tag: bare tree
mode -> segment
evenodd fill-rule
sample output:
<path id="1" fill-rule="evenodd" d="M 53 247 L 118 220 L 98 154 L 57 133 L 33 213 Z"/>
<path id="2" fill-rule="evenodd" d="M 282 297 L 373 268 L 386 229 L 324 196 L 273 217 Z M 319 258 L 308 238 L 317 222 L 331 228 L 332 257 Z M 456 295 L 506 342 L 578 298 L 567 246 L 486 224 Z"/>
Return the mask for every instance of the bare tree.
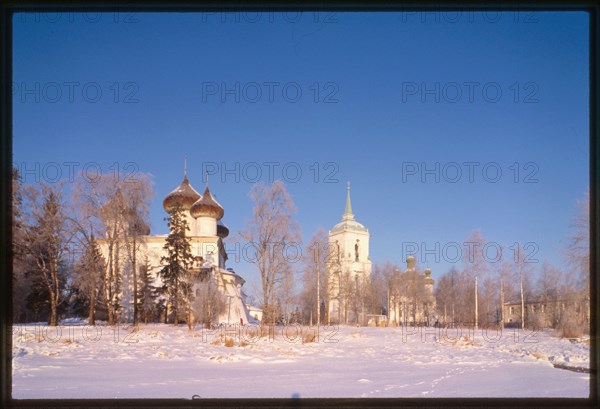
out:
<path id="1" fill-rule="evenodd" d="M 297 296 L 296 292 L 294 274 L 292 270 L 288 268 L 289 269 L 284 269 L 280 275 L 280 279 L 276 283 L 276 300 L 278 321 L 285 325 L 289 324 L 294 308 L 296 305 Z"/>
<path id="2" fill-rule="evenodd" d="M 479 312 L 478 316 L 479 320 L 479 325 L 487 326 L 496 323 L 500 320 L 500 312 L 498 309 L 499 301 L 499 289 L 495 278 L 488 275 L 484 279 L 482 283 L 479 287 L 480 291 L 479 306 Z"/>
<path id="3" fill-rule="evenodd" d="M 92 173 L 80 173 L 76 181 L 73 192 L 73 200 L 76 205 L 77 215 L 81 226 L 80 231 L 97 232 L 96 236 L 106 260 L 106 267 L 103 273 L 103 287 L 108 316 L 108 323 L 113 326 L 117 323 L 120 306 L 120 291 L 122 258 L 120 254 L 122 249 L 123 214 L 124 204 L 121 188 L 121 183 L 110 174 Z"/>
<path id="4" fill-rule="evenodd" d="M 219 314 L 225 311 L 227 307 L 227 301 L 222 293 L 217 290 L 218 284 L 216 275 L 212 269 L 211 271 L 200 272 L 195 289 L 194 298 L 192 305 L 193 313 L 206 329 L 210 329 L 213 322 L 217 321 Z"/>
<path id="5" fill-rule="evenodd" d="M 576 213 L 573 219 L 572 226 L 573 230 L 568 242 L 567 251 L 567 259 L 570 263 L 571 267 L 579 274 L 582 285 L 585 289 L 589 288 L 590 251 L 590 240 L 589 197 L 589 192 L 587 192 L 584 197 L 576 201 Z"/>
<path id="6" fill-rule="evenodd" d="M 568 267 L 577 280 L 574 286 L 576 290 L 572 296 L 573 302 L 579 305 L 581 310 L 585 310 L 585 332 L 589 331 L 590 315 L 590 215 L 589 192 L 586 192 L 583 198 L 576 201 L 576 213 L 573 219 L 572 226 L 572 233 L 569 239 L 566 252 Z"/>
<path id="7" fill-rule="evenodd" d="M 389 298 L 388 293 L 391 274 L 396 267 L 395 265 L 388 261 L 382 265 L 375 264 L 372 270 L 368 298 L 368 308 L 370 312 L 389 316 L 390 303 L 388 301 Z"/>
<path id="8" fill-rule="evenodd" d="M 137 309 L 137 269 L 138 236 L 148 232 L 147 211 L 152 194 L 151 179 L 149 175 L 141 173 L 136 174 L 134 178 L 123 179 L 113 174 L 88 173 L 78 175 L 73 191 L 73 200 L 79 233 L 84 237 L 83 245 L 89 245 L 89 237 L 95 236 L 106 261 L 106 267 L 103 273 L 103 297 L 106 302 L 109 325 L 116 324 L 123 306 L 122 296 L 123 274 L 126 264 L 132 267 L 134 275 L 132 282 L 134 289 L 134 309 Z"/>
<path id="9" fill-rule="evenodd" d="M 137 325 L 139 317 L 138 308 L 139 308 L 138 275 L 138 261 L 140 249 L 140 237 L 150 233 L 148 212 L 150 199 L 152 195 L 151 185 L 148 178 L 142 177 L 127 186 L 127 193 L 125 197 L 124 204 L 125 209 L 123 215 L 124 219 L 122 235 L 131 269 L 132 274 L 133 298 L 133 324 Z"/>
<path id="10" fill-rule="evenodd" d="M 311 323 L 314 321 L 320 324 L 323 319 L 321 304 L 328 305 L 328 293 L 327 289 L 328 277 L 327 278 L 328 271 L 327 264 L 330 257 L 327 233 L 321 226 L 317 230 L 306 245 L 303 255 L 303 264 L 304 270 L 302 279 L 303 283 L 303 288 L 300 294 L 300 300 L 304 317 L 304 321 Z"/>
<path id="11" fill-rule="evenodd" d="M 438 315 L 443 316 L 445 325 L 449 322 L 453 323 L 457 322 L 456 302 L 459 292 L 459 285 L 460 273 L 453 265 L 450 270 L 439 279 L 435 292 L 436 302 L 438 309 Z"/>
<path id="12" fill-rule="evenodd" d="M 463 257 L 464 272 L 468 281 L 473 283 L 474 290 L 472 300 L 473 298 L 474 313 L 473 315 L 475 328 L 477 328 L 479 324 L 479 301 L 478 297 L 479 291 L 479 281 L 482 279 L 489 269 L 488 263 L 485 256 L 484 249 L 487 243 L 487 241 L 481 234 L 479 230 L 474 230 L 465 242 L 467 249 L 464 254 Z"/>
<path id="13" fill-rule="evenodd" d="M 514 286 L 511 278 L 512 272 L 512 264 L 506 261 L 494 263 L 494 268 L 495 268 L 499 283 L 499 304 L 500 318 L 499 320 L 502 326 L 504 326 L 505 317 L 504 316 L 504 305 L 507 300 L 513 301 L 515 296 Z"/>
<path id="14" fill-rule="evenodd" d="M 240 236 L 245 242 L 253 247 L 256 252 L 255 262 L 261 278 L 263 309 L 263 318 L 262 322 L 275 321 L 275 295 L 276 285 L 291 268 L 290 261 L 286 255 L 287 246 L 300 243 L 300 227 L 293 217 L 297 210 L 292 198 L 286 190 L 282 181 L 276 181 L 271 185 L 266 185 L 262 182 L 253 186 L 249 194 L 250 199 L 254 202 L 253 217 L 247 223 L 246 229 L 240 232 Z"/>
<path id="15" fill-rule="evenodd" d="M 406 318 L 411 318 L 410 320 L 414 326 L 418 324 L 418 315 L 420 307 L 423 303 L 427 301 L 426 298 L 424 278 L 416 269 L 407 269 L 402 275 L 402 280 L 403 284 L 401 289 L 404 289 L 404 293 L 401 293 L 401 297 L 407 300 L 406 310 L 407 310 Z"/>
<path id="16" fill-rule="evenodd" d="M 545 319 L 543 323 L 546 326 L 555 327 L 558 322 L 558 315 L 557 306 L 559 301 L 560 287 L 563 277 L 562 272 L 557 268 L 545 260 L 542 264 L 541 270 L 536 283 L 536 292 L 539 296 L 541 302 L 544 307 L 544 315 Z"/>
<path id="17" fill-rule="evenodd" d="M 401 325 L 400 318 L 402 315 L 402 300 L 404 285 L 404 278 L 398 266 L 387 261 L 383 266 L 378 268 L 386 279 L 387 287 L 388 309 L 393 313 L 388 313 L 388 317 L 394 316 L 394 321 L 396 326 Z M 405 321 L 406 317 L 404 317 Z"/>
<path id="18" fill-rule="evenodd" d="M 528 259 L 528 255 L 519 242 L 515 244 L 513 248 L 514 251 L 513 270 L 518 283 L 521 306 L 521 328 L 524 329 L 526 324 L 527 315 L 526 308 L 526 300 L 530 300 L 532 293 L 531 276 L 532 270 L 530 261 Z"/>

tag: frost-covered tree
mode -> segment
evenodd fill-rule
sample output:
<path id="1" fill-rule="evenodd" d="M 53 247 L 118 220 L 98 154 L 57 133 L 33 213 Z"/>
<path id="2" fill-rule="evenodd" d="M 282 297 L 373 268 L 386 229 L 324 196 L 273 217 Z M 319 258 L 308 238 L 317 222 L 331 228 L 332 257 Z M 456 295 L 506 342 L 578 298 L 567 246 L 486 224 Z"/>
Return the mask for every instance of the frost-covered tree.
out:
<path id="1" fill-rule="evenodd" d="M 252 246 L 256 252 L 255 263 L 260 275 L 261 282 L 263 318 L 262 323 L 270 322 L 274 324 L 276 317 L 276 293 L 279 283 L 292 269 L 292 263 L 285 250 L 288 245 L 297 245 L 300 241 L 300 227 L 293 217 L 297 210 L 292 198 L 281 181 L 277 180 L 272 185 L 266 185 L 262 182 L 254 185 L 250 190 L 249 197 L 254 202 L 253 217 L 247 221 L 246 229 L 240 232 L 240 236 L 247 244 Z"/>
<path id="2" fill-rule="evenodd" d="M 143 173 L 136 173 L 133 177 L 120 178 L 118 174 L 86 173 L 79 173 L 76 179 L 72 197 L 79 233 L 84 239 L 80 240 L 85 246 L 91 234 L 101 239 L 106 261 L 106 266 L 103 276 L 103 297 L 106 302 L 109 324 L 114 325 L 119 321 L 124 302 L 126 305 L 131 301 L 123 298 L 123 286 L 136 286 L 137 280 L 133 279 L 123 283 L 125 270 L 131 270 L 132 276 L 137 274 L 137 254 L 139 242 L 137 239 L 140 235 L 148 232 L 147 211 L 152 193 L 151 177 Z M 132 291 L 133 298 L 138 297 L 134 287 Z M 133 300 L 134 308 L 138 304 Z"/>

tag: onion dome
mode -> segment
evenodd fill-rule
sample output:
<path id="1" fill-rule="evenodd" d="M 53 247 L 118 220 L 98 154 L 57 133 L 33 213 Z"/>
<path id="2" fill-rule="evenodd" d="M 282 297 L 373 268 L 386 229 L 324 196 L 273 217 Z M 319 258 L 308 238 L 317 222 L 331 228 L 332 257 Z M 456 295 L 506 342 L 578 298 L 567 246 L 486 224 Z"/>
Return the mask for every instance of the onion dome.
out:
<path id="1" fill-rule="evenodd" d="M 229 229 L 225 224 L 224 225 L 220 219 L 217 223 L 217 236 L 224 238 L 228 236 L 229 234 Z"/>
<path id="2" fill-rule="evenodd" d="M 424 273 L 425 277 L 425 284 L 431 286 L 435 285 L 434 284 L 434 280 L 431 276 L 431 270 L 430 268 L 426 268 Z"/>
<path id="3" fill-rule="evenodd" d="M 195 202 L 196 202 L 203 197 L 191 186 L 188 180 L 186 174 L 181 184 L 167 195 L 163 201 L 163 206 L 166 212 L 170 212 L 174 210 L 177 205 L 180 205 L 183 210 L 189 210 Z"/>
<path id="4" fill-rule="evenodd" d="M 203 217 L 211 217 L 220 220 L 224 215 L 224 210 L 222 206 L 218 203 L 209 190 L 208 185 L 205 190 L 204 195 L 193 204 L 190 210 L 191 214 L 194 218 Z"/>

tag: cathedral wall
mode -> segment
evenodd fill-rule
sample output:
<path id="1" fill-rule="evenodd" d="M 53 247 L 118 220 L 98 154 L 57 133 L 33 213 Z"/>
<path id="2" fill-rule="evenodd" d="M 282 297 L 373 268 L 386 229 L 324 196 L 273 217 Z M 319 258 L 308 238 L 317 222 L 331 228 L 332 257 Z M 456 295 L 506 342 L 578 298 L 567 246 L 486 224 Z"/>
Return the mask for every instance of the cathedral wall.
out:
<path id="1" fill-rule="evenodd" d="M 349 268 L 352 272 L 357 268 L 364 269 L 369 276 L 371 272 L 371 266 L 369 250 L 369 233 L 343 231 L 329 236 L 329 242 L 332 249 L 335 249 L 336 239 L 339 243 L 340 249 L 340 260 L 344 270 Z M 357 238 L 359 240 L 358 245 L 358 253 L 360 266 L 355 264 L 356 256 L 356 249 L 355 247 Z"/>

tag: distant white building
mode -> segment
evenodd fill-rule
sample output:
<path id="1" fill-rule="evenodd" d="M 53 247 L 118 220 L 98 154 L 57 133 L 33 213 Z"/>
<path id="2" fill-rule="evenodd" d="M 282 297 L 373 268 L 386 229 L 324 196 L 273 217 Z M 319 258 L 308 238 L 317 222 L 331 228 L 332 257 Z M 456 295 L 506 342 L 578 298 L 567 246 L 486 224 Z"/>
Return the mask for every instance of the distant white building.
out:
<path id="1" fill-rule="evenodd" d="M 190 228 L 189 234 L 192 253 L 195 257 L 195 263 L 192 270 L 196 275 L 198 281 L 210 278 L 216 283 L 217 291 L 221 294 L 225 305 L 224 311 L 219 314 L 216 324 L 223 323 L 249 323 L 249 315 L 245 302 L 245 296 L 242 290 L 245 280 L 231 269 L 226 268 L 227 255 L 223 241 L 229 234 L 229 229 L 221 221 L 224 215 L 224 210 L 214 197 L 207 186 L 202 196 L 191 185 L 184 171 L 184 178 L 180 185 L 168 194 L 163 201 L 163 207 L 167 213 L 180 204 Z M 162 268 L 161 257 L 167 255 L 164 246 L 167 235 L 145 235 L 140 238 L 140 260 L 147 256 L 152 273 L 156 273 Z M 108 251 L 106 239 L 98 239 L 100 248 L 106 258 Z M 157 278 L 157 286 L 161 280 Z M 123 265 L 127 260 L 123 259 Z"/>
<path id="2" fill-rule="evenodd" d="M 406 259 L 407 267 L 403 273 L 399 270 L 394 271 L 388 283 L 388 319 L 390 325 L 432 325 L 436 322 L 434 288 L 434 280 L 431 276 L 431 268 L 426 268 L 422 274 L 417 271 L 415 263 L 415 257 L 411 255 Z"/>

